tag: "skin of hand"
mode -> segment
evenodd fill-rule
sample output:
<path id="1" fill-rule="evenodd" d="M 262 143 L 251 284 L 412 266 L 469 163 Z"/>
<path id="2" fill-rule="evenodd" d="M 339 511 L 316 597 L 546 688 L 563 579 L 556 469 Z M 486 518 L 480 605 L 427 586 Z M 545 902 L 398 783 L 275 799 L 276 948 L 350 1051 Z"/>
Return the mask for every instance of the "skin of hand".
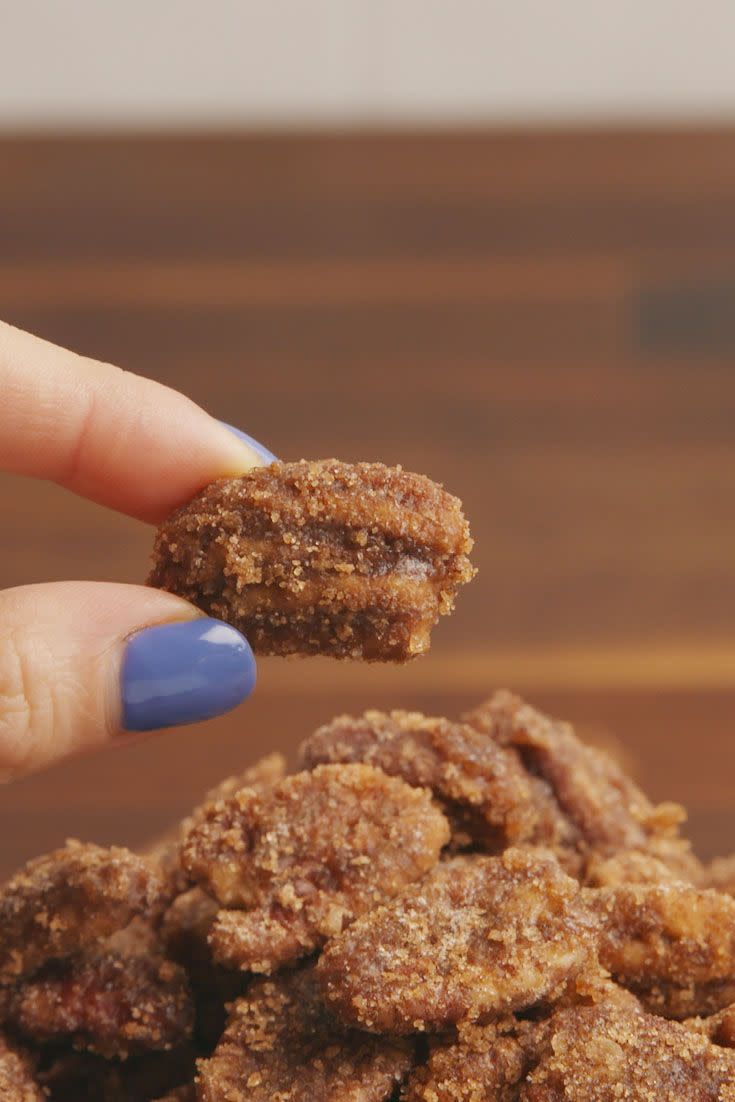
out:
<path id="1" fill-rule="evenodd" d="M 84 581 L 24 586 L 0 591 L 0 780 L 10 779 L 77 752 L 117 741 L 123 732 L 149 730 L 201 720 L 231 709 L 251 692 L 255 679 L 254 659 L 246 640 L 234 628 L 208 618 L 179 597 L 141 586 Z M 67 351 L 0 322 L 0 470 L 52 481 L 75 493 L 149 523 L 157 523 L 213 479 L 235 475 L 273 460 L 271 453 L 249 437 L 215 420 L 183 395 L 145 378 Z"/>

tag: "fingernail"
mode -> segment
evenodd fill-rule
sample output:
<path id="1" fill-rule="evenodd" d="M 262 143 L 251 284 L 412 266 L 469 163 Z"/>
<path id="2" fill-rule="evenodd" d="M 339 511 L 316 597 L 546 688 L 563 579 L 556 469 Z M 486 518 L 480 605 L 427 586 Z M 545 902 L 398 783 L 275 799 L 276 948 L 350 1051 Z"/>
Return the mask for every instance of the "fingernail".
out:
<path id="1" fill-rule="evenodd" d="M 220 420 L 221 424 L 254 450 L 269 464 L 277 461 L 277 457 L 256 440 L 248 434 L 229 424 Z"/>
<path id="2" fill-rule="evenodd" d="M 144 731 L 197 722 L 231 710 L 250 694 L 255 684 L 255 661 L 249 644 L 237 630 L 222 622 L 211 618 L 200 618 L 194 620 L 155 626 L 140 631 L 128 641 L 122 662 L 121 683 L 123 726 L 127 731 Z"/>

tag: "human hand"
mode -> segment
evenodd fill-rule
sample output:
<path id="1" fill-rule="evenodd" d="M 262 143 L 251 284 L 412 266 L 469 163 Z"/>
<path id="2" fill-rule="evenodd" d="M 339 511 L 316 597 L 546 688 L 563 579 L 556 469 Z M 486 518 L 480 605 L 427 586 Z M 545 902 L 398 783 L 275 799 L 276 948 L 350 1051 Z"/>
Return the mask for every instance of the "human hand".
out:
<path id="1" fill-rule="evenodd" d="M 230 710 L 251 692 L 255 678 L 254 658 L 246 640 L 233 628 L 208 618 L 179 597 L 142 586 L 82 581 L 22 586 L 0 592 L 0 779 L 9 779 L 75 752 L 117 740 L 122 732 L 148 730 L 196 721 Z M 51 480 L 75 493 L 148 522 L 157 523 L 214 478 L 235 475 L 275 458 L 252 439 L 219 423 L 183 395 L 154 382 L 69 352 L 0 322 L 0 470 Z"/>

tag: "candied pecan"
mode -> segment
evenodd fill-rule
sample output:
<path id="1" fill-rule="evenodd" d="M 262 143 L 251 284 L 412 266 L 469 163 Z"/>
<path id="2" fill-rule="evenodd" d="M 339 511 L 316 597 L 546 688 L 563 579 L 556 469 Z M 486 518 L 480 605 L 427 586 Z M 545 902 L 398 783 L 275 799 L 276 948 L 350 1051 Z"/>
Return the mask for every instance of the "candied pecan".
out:
<path id="1" fill-rule="evenodd" d="M 159 958 L 127 956 L 108 952 L 81 955 L 49 963 L 31 979 L 22 982 L 13 994 L 8 1020 L 26 1038 L 40 1044 L 69 1038 L 75 1046 L 109 1056 L 125 1056 L 134 1048 L 169 1050 L 189 1039 L 193 1028 L 193 1006 L 185 972 L 173 962 Z"/>
<path id="2" fill-rule="evenodd" d="M 516 1089 L 528 1069 L 529 1059 L 517 1034 L 533 1028 L 510 1018 L 482 1026 L 467 1024 L 460 1026 L 457 1037 L 435 1042 L 431 1047 L 427 1062 L 413 1071 L 409 1077 L 402 1096 L 402 1102 L 503 1102 L 512 1102 L 517 1097 Z"/>
<path id="3" fill-rule="evenodd" d="M 402 1033 L 440 1030 L 457 1022 L 524 1009 L 561 992 L 570 979 L 590 961 L 598 924 L 581 901 L 579 884 L 564 873 L 551 855 L 540 851 L 509 849 L 500 857 L 455 858 L 438 866 L 427 877 L 389 903 L 368 913 L 327 945 L 316 967 L 327 1003 L 346 1022 L 372 1031 Z"/>
<path id="4" fill-rule="evenodd" d="M 30 862 L 0 889 L 0 983 L 8 983 L 35 970 L 48 960 L 62 957 L 103 940 L 124 927 L 137 915 L 153 915 L 162 909 L 165 899 L 163 880 L 148 861 L 124 849 L 69 842 L 65 847 Z"/>
<path id="5" fill-rule="evenodd" d="M 246 996 L 234 1003 L 229 1024 L 212 1058 L 199 1062 L 198 1089 L 201 1102 L 385 1102 L 390 1099 L 410 1068 L 412 1049 L 404 1042 L 370 1036 L 342 1027 L 324 1007 L 314 980 L 312 964 L 293 972 L 256 982 Z"/>
<path id="6" fill-rule="evenodd" d="M 190 875 L 212 893 L 224 907 L 244 909 L 220 911 L 209 936 L 216 959 L 227 966 L 265 972 L 313 951 L 357 916 L 394 895 L 433 866 L 449 836 L 448 822 L 433 804 L 428 791 L 413 788 L 373 767 L 356 764 L 324 766 L 286 779 L 264 796 L 244 788 L 228 800 L 211 804 L 201 821 L 194 826 L 183 847 L 182 860 Z"/>
<path id="7" fill-rule="evenodd" d="M 212 484 L 160 526 L 156 539 L 150 583 L 185 597 L 206 612 L 243 630 L 257 654 L 326 654 L 340 658 L 403 661 L 427 650 L 431 631 L 439 616 L 452 611 L 456 591 L 475 574 L 467 556 L 473 544 L 458 500 L 425 477 L 375 463 L 348 464 L 334 460 L 276 463 Z"/>
<path id="8" fill-rule="evenodd" d="M 261 794 L 265 793 L 286 775 L 286 761 L 283 755 L 276 752 L 264 757 L 238 774 L 226 778 L 206 792 L 202 799 L 183 820 L 149 845 L 143 853 L 155 863 L 170 886 L 169 895 L 173 898 L 186 891 L 188 882 L 181 866 L 180 855 L 181 841 L 203 815 L 205 810 L 211 803 L 228 798 L 243 787 L 251 788 Z"/>
<path id="9" fill-rule="evenodd" d="M 359 717 L 341 716 L 320 728 L 302 744 L 301 757 L 308 769 L 323 763 L 364 762 L 402 779 L 411 785 L 431 788 L 452 824 L 454 843 L 480 842 L 487 850 L 496 850 L 506 845 L 535 839 L 539 825 L 531 780 L 514 749 L 505 748 L 466 725 L 413 712 L 394 711 L 387 714 L 372 710 Z"/>
<path id="10" fill-rule="evenodd" d="M 663 1020 L 616 999 L 589 1006 L 579 1006 L 560 1009 L 538 1027 L 532 1050 L 534 1065 L 513 1097 L 518 1102 L 696 1102 L 725 1102 L 735 1096 L 735 1054 L 714 1046 L 704 1037 L 678 1023 Z"/>
<path id="11" fill-rule="evenodd" d="M 633 884 L 587 891 L 588 903 L 603 920 L 599 952 L 601 962 L 619 983 L 634 991 L 647 1009 L 667 1017 L 680 1018 L 717 1011 L 735 1000 L 735 899 L 712 890 L 701 890 L 680 882 Z"/>
<path id="12" fill-rule="evenodd" d="M 466 722 L 489 735 L 502 745 L 516 747 L 529 771 L 544 780 L 550 787 L 560 809 L 572 824 L 576 839 L 573 843 L 585 859 L 591 853 L 609 857 L 621 850 L 638 850 L 650 853 L 666 863 L 684 879 L 692 879 L 699 865 L 691 855 L 688 842 L 678 836 L 678 827 L 684 816 L 683 808 L 671 803 L 654 806 L 609 755 L 580 741 L 570 725 L 550 719 L 508 692 L 498 692 L 488 701 L 463 717 Z"/>
<path id="13" fill-rule="evenodd" d="M 207 791 L 201 801 L 178 823 L 150 843 L 142 853 L 160 867 L 164 875 L 175 886 L 172 895 L 178 895 L 186 890 L 186 883 L 181 880 L 181 842 L 209 805 L 218 800 L 226 800 L 241 788 L 252 788 L 261 793 L 268 791 L 285 777 L 285 759 L 282 754 L 274 753 L 261 758 L 242 772 L 226 778 Z"/>

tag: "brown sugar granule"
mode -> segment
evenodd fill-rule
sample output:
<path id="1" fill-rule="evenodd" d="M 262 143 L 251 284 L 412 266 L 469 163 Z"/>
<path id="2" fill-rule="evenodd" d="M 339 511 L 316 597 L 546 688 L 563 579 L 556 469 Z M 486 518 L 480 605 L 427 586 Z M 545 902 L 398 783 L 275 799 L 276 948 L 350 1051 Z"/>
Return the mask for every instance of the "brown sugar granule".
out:
<path id="1" fill-rule="evenodd" d="M 50 962 L 35 976 L 21 984 L 14 993 L 8 1019 L 25 1038 L 41 1044 L 68 1038 L 75 1046 L 110 1056 L 125 1056 L 133 1049 L 141 1047 L 156 1050 L 168 1050 L 188 1040 L 192 1034 L 194 1012 L 185 972 L 173 962 L 152 957 L 129 957 L 111 953 L 97 953 Z"/>
<path id="2" fill-rule="evenodd" d="M 551 855 L 531 850 L 509 849 L 500 857 L 455 858 L 440 865 L 419 884 L 408 889 L 392 902 L 370 912 L 328 943 L 316 967 L 326 1001 L 344 1021 L 368 1030 L 401 1034 L 442 1029 L 457 1022 L 524 1009 L 558 992 L 590 959 L 597 925 L 580 898 L 579 884 L 564 873 Z"/>
<path id="3" fill-rule="evenodd" d="M 735 1001 L 735 900 L 712 890 L 699 890 L 681 882 L 642 885 L 626 885 L 589 892 L 589 902 L 603 920 L 599 952 L 600 960 L 618 982 L 634 991 L 648 1009 L 667 1017 L 682 1018 L 693 1015 L 711 1013 Z"/>
<path id="4" fill-rule="evenodd" d="M 698 875 L 699 865 L 690 852 L 689 844 L 678 835 L 678 827 L 684 816 L 683 809 L 674 804 L 652 805 L 643 793 L 608 754 L 581 742 L 570 725 L 548 718 L 509 692 L 498 692 L 488 701 L 464 717 L 466 721 L 504 745 L 517 747 L 528 771 L 547 782 L 560 809 L 572 825 L 578 850 L 586 860 L 590 855 L 611 856 L 620 851 L 638 850 L 651 854 L 670 866 L 684 880 Z"/>
<path id="5" fill-rule="evenodd" d="M 432 1047 L 427 1061 L 411 1073 L 400 1102 L 510 1102 L 517 1097 L 516 1088 L 528 1069 L 530 1061 L 517 1034 L 534 1027 L 511 1019 L 484 1026 L 469 1024 L 460 1027 L 457 1037 L 435 1043 Z"/>
<path id="6" fill-rule="evenodd" d="M 707 1017 L 698 1017 L 686 1019 L 683 1023 L 689 1028 L 701 1033 L 710 1039 L 716 1045 L 728 1048 L 735 1048 L 735 1002 L 719 1011 Z"/>
<path id="7" fill-rule="evenodd" d="M 101 941 L 126 925 L 137 915 L 153 915 L 162 909 L 165 899 L 163 882 L 149 861 L 124 849 L 70 842 L 65 847 L 30 862 L 0 889 L 0 983 L 8 983 L 35 970 L 48 960 L 65 956 Z"/>
<path id="8" fill-rule="evenodd" d="M 426 477 L 376 463 L 347 464 L 336 460 L 303 461 L 257 468 L 240 477 L 215 482 L 170 517 L 157 532 L 149 583 L 184 597 L 209 614 L 230 623 L 246 635 L 256 654 L 314 655 L 402 662 L 426 651 L 438 616 L 452 611 L 456 591 L 475 574 L 468 558 L 472 543 L 459 501 Z"/>
<path id="9" fill-rule="evenodd" d="M 594 887 L 613 887 L 632 884 L 655 884 L 665 882 L 681 882 L 682 878 L 679 870 L 659 858 L 641 850 L 623 850 L 611 857 L 592 853 L 587 861 L 584 878 L 586 883 Z"/>
<path id="10" fill-rule="evenodd" d="M 0 1099 L 4 1102 L 44 1102 L 46 1096 L 34 1078 L 30 1060 L 9 1045 L 5 1038 L 0 1037 Z"/>
<path id="11" fill-rule="evenodd" d="M 227 966 L 265 972 L 312 952 L 363 912 L 393 896 L 432 867 L 449 838 L 449 825 L 427 793 L 367 765 L 327 765 L 286 779 L 262 797 L 251 789 L 242 789 L 228 800 L 214 803 L 190 832 L 183 847 L 182 860 L 187 872 L 229 910 L 220 911 L 209 937 L 216 959 Z"/>
<path id="12" fill-rule="evenodd" d="M 324 1007 L 314 980 L 312 965 L 256 984 L 232 1007 L 230 1022 L 212 1058 L 200 1062 L 198 1080 L 199 1102 L 388 1102 L 407 1073 L 412 1061 L 411 1048 L 404 1042 L 368 1036 L 342 1027 Z"/>
<path id="13" fill-rule="evenodd" d="M 511 1097 L 518 1102 L 731 1102 L 735 1097 L 735 1054 L 714 1046 L 704 1037 L 678 1023 L 666 1021 L 615 1000 L 596 1005 L 565 1008 L 554 1013 L 549 1022 L 540 1024 L 531 1049 L 535 1065 L 528 1073 L 523 1083 Z M 440 1095 L 433 1102 L 444 1102 Z"/>
<path id="14" fill-rule="evenodd" d="M 545 835 L 545 820 L 536 807 L 533 783 L 514 749 L 504 747 L 466 725 L 413 712 L 397 711 L 386 713 L 372 710 L 359 717 L 341 716 L 320 728 L 302 744 L 301 757 L 308 769 L 325 762 L 364 762 L 403 779 L 410 785 L 431 788 L 452 824 L 453 839 L 457 845 L 473 843 L 490 852 L 515 843 L 537 840 Z"/>

